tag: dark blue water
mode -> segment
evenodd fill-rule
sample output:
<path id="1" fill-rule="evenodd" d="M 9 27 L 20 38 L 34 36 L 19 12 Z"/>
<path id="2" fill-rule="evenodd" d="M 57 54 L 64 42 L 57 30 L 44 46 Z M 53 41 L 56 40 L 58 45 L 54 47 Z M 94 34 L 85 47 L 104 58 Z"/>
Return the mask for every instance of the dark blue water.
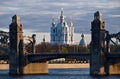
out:
<path id="1" fill-rule="evenodd" d="M 49 74 L 47 75 L 31 75 L 17 76 L 10 76 L 8 75 L 8 71 L 7 71 L 3 70 L 5 71 L 0 71 L 0 79 L 120 79 L 120 76 L 94 76 L 94 77 L 89 75 L 89 69 L 87 68 L 83 68 L 85 69 L 49 69 Z"/>

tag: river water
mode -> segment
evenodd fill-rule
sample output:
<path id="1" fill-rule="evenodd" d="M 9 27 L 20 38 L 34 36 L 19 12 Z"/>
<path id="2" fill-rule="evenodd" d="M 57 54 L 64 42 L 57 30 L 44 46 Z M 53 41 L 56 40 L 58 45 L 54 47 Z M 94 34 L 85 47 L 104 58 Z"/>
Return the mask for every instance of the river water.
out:
<path id="1" fill-rule="evenodd" d="M 0 79 L 120 79 L 120 76 L 116 75 L 117 76 L 90 76 L 89 73 L 89 68 L 82 68 L 80 69 L 49 69 L 49 74 L 47 75 L 30 75 L 16 76 L 9 76 L 8 74 L 8 70 L 4 70 L 0 71 Z"/>

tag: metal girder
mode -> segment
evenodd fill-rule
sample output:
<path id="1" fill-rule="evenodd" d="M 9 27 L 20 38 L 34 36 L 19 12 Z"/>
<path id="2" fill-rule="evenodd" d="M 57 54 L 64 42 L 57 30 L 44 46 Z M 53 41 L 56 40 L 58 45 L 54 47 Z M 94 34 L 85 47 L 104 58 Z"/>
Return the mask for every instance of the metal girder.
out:
<path id="1" fill-rule="evenodd" d="M 45 54 L 47 53 L 43 54 L 29 54 L 25 57 L 27 57 L 28 61 L 32 62 L 39 61 L 46 61 L 59 58 L 74 58 L 79 60 L 84 59 L 86 60 L 87 58 L 89 60 L 90 55 L 88 54 L 72 53 L 67 53 L 63 54 L 59 53 L 51 54 L 49 53 Z"/>

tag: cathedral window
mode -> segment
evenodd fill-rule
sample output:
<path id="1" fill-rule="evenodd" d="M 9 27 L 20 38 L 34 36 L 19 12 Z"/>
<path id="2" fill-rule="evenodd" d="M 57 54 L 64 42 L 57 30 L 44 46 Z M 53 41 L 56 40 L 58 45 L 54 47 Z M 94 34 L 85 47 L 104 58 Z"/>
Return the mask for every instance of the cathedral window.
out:
<path id="1" fill-rule="evenodd" d="M 53 29 L 53 33 L 55 33 L 55 29 Z"/>
<path id="2" fill-rule="evenodd" d="M 66 25 L 65 21 L 64 23 L 64 27 Z"/>
<path id="3" fill-rule="evenodd" d="M 67 36 L 65 36 L 65 41 L 67 41 Z"/>
<path id="4" fill-rule="evenodd" d="M 60 36 L 58 36 L 58 41 L 60 41 Z"/>
<path id="5" fill-rule="evenodd" d="M 55 36 L 53 36 L 53 41 L 55 41 Z"/>

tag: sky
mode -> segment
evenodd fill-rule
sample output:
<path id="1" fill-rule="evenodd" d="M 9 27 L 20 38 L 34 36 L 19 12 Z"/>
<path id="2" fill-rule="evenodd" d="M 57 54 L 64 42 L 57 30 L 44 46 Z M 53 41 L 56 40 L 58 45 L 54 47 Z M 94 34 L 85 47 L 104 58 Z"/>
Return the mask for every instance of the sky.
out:
<path id="1" fill-rule="evenodd" d="M 24 32 L 29 31 L 36 33 L 42 32 L 43 33 L 49 33 L 50 31 L 50 29 L 53 16 L 57 25 L 60 14 L 61 8 L 65 9 L 64 10 L 64 14 L 66 17 L 67 22 L 69 23 L 71 17 L 74 25 L 74 29 L 75 33 L 79 33 L 83 32 L 87 34 L 89 34 L 91 33 L 90 28 L 91 30 L 91 22 L 94 18 L 94 14 L 96 11 L 100 11 L 103 15 L 103 20 L 104 20 L 106 25 L 106 29 L 111 33 L 115 33 L 120 31 L 120 10 L 120 0 L 0 0 L 0 30 L 9 29 L 9 24 L 12 22 L 11 17 L 16 14 L 16 15 L 20 16 L 21 20 L 21 24 L 23 25 Z M 26 34 L 28 34 L 27 32 Z"/>
<path id="2" fill-rule="evenodd" d="M 0 0 L 0 28 L 8 29 L 8 27 L 11 22 L 11 17 L 16 14 L 17 15 L 21 17 L 21 22 L 22 24 L 24 29 L 36 32 L 50 32 L 51 23 L 52 21 L 52 17 L 56 18 L 55 19 L 56 24 L 57 24 L 61 9 L 62 7 L 64 10 L 64 15 L 65 15 L 68 22 L 69 22 L 71 16 L 74 24 L 75 32 L 80 32 L 84 31 L 86 33 L 90 33 L 91 21 L 93 20 L 94 14 L 97 11 L 101 11 L 99 12 L 103 13 L 103 18 L 106 24 L 106 28 L 111 32 L 113 32 L 120 31 L 120 25 L 119 27 L 120 17 L 120 0 Z"/>

